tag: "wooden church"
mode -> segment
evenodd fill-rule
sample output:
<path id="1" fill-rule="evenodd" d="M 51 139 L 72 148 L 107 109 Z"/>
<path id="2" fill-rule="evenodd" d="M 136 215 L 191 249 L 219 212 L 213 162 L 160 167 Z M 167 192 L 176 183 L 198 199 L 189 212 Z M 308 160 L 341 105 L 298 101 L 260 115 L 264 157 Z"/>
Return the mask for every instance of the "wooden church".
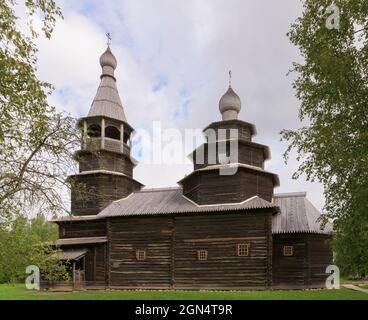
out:
<path id="1" fill-rule="evenodd" d="M 193 152 L 194 171 L 178 182 L 178 188 L 156 189 L 144 189 L 142 184 L 134 179 L 133 174 L 135 163 L 130 156 L 131 148 L 130 140 L 133 128 L 127 121 L 117 88 L 114 72 L 117 66 L 116 59 L 108 47 L 99 60 L 102 68 L 101 82 L 87 116 L 78 120 L 78 125 L 82 132 L 81 148 L 76 154 L 80 172 L 70 177 L 72 185 L 71 215 L 53 221 L 59 225 L 59 239 L 56 244 L 62 249 L 62 258 L 72 263 L 72 283 L 88 287 L 98 287 L 126 289 L 201 289 L 236 290 L 287 288 L 310 288 L 325 287 L 326 267 L 332 263 L 332 253 L 330 243 L 332 229 L 329 224 L 322 229 L 318 219 L 320 214 L 307 199 L 305 193 L 274 194 L 274 188 L 279 185 L 278 175 L 265 170 L 264 163 L 270 156 L 269 147 L 252 141 L 256 131 L 254 125 L 238 119 L 241 103 L 240 99 L 230 86 L 218 104 L 223 120 L 211 123 L 206 129 L 237 133 L 236 140 L 238 151 L 237 160 L 226 163 L 208 154 L 211 148 L 223 139 L 217 135 L 214 141 L 208 141 Z M 204 153 L 204 162 L 196 163 L 196 155 L 200 150 Z M 228 168 L 236 169 L 234 174 L 220 174 Z M 225 135 L 225 143 L 235 138 Z"/>

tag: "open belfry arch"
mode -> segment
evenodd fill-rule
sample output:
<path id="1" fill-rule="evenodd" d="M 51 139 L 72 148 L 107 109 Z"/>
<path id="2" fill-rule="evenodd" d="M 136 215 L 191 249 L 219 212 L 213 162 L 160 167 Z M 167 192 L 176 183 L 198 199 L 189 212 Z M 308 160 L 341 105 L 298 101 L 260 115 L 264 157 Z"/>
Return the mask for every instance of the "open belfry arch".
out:
<path id="1" fill-rule="evenodd" d="M 130 141 L 133 128 L 127 121 L 116 84 L 115 71 L 118 63 L 109 46 L 100 59 L 102 69 L 101 82 L 87 116 L 79 119 L 78 125 L 82 133 L 81 149 L 75 154 L 79 164 L 79 172 L 69 178 L 72 184 L 72 215 L 54 220 L 59 226 L 60 238 L 57 243 L 63 251 L 65 256 L 74 257 L 74 269 L 81 265 L 84 270 L 73 270 L 76 274 L 84 276 L 85 287 L 165 289 L 210 289 L 233 290 L 285 288 L 312 288 L 323 287 L 327 276 L 324 272 L 332 259 L 330 243 L 332 228 L 328 223 L 323 230 L 318 220 L 320 214 L 307 199 L 305 193 L 274 194 L 274 188 L 280 184 L 277 174 L 265 170 L 265 161 L 271 157 L 269 147 L 253 141 L 256 130 L 254 125 L 239 119 L 241 100 L 232 87 L 231 79 L 227 90 L 220 100 L 219 109 L 222 119 L 212 123 L 203 130 L 207 140 L 191 154 L 194 171 L 180 180 L 177 188 L 147 189 L 132 176 L 136 161 L 131 158 L 131 146 Z M 232 146 L 236 147 L 236 157 L 231 152 Z"/>

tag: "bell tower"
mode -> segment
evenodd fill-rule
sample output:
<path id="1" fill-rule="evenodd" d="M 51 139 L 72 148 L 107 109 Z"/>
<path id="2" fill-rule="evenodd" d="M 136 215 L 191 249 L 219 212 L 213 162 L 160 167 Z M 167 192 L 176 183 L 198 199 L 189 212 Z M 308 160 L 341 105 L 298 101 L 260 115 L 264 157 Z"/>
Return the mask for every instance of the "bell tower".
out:
<path id="1" fill-rule="evenodd" d="M 219 102 L 219 110 L 222 116 L 222 121 L 214 122 L 207 126 L 203 131 L 207 141 L 191 153 L 194 166 L 194 171 L 178 182 L 183 187 L 183 195 L 198 205 L 204 205 L 234 203 L 240 203 L 254 196 L 258 196 L 271 202 L 273 197 L 273 189 L 279 185 L 278 175 L 264 170 L 264 163 L 270 156 L 269 147 L 251 141 L 256 132 L 255 125 L 238 119 L 238 115 L 241 109 L 241 101 L 239 97 L 231 87 L 231 72 L 228 89 Z"/>
<path id="2" fill-rule="evenodd" d="M 134 130 L 127 122 L 121 100 L 117 89 L 115 76 L 114 72 L 117 66 L 117 61 L 109 46 L 99 59 L 102 71 L 100 84 L 87 116 L 79 119 L 77 124 L 82 134 L 81 149 L 74 154 L 79 164 L 79 173 L 69 177 L 72 186 L 71 203 L 71 211 L 73 215 L 96 215 L 111 202 L 127 196 L 133 192 L 141 189 L 142 184 L 133 179 L 134 161 L 131 157 L 131 135 Z"/>

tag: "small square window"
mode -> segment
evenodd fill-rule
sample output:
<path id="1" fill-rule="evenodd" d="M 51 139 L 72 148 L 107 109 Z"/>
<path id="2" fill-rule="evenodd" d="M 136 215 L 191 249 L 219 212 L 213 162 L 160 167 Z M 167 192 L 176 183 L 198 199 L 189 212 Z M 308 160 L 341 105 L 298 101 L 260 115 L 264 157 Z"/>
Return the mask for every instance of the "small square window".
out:
<path id="1" fill-rule="evenodd" d="M 138 261 L 141 261 L 146 260 L 146 250 L 139 249 L 137 250 L 136 251 L 136 257 Z"/>
<path id="2" fill-rule="evenodd" d="M 283 249 L 283 256 L 293 256 L 294 252 L 294 247 L 292 246 L 284 246 Z"/>
<path id="3" fill-rule="evenodd" d="M 249 256 L 250 250 L 250 244 L 237 244 L 237 254 L 239 257 L 242 256 Z"/>
<path id="4" fill-rule="evenodd" d="M 197 253 L 198 260 L 203 261 L 207 260 L 208 258 L 208 251 L 206 250 L 198 250 Z"/>

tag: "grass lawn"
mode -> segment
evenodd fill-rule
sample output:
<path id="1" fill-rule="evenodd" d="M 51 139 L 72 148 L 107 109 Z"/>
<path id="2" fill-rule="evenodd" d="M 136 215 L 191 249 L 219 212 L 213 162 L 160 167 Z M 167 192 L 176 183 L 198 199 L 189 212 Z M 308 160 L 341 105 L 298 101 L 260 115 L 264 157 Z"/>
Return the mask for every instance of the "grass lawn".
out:
<path id="1" fill-rule="evenodd" d="M 181 291 L 89 291 L 66 293 L 56 293 L 28 291 L 22 283 L 15 285 L 0 285 L 0 300 L 138 300 L 142 299 L 153 300 L 171 300 L 176 299 L 180 300 L 201 299 L 205 300 L 208 299 L 227 300 L 231 299 L 240 300 L 368 300 L 368 294 L 343 288 L 339 290 L 319 290 L 297 291 L 284 291 L 222 292 Z"/>

